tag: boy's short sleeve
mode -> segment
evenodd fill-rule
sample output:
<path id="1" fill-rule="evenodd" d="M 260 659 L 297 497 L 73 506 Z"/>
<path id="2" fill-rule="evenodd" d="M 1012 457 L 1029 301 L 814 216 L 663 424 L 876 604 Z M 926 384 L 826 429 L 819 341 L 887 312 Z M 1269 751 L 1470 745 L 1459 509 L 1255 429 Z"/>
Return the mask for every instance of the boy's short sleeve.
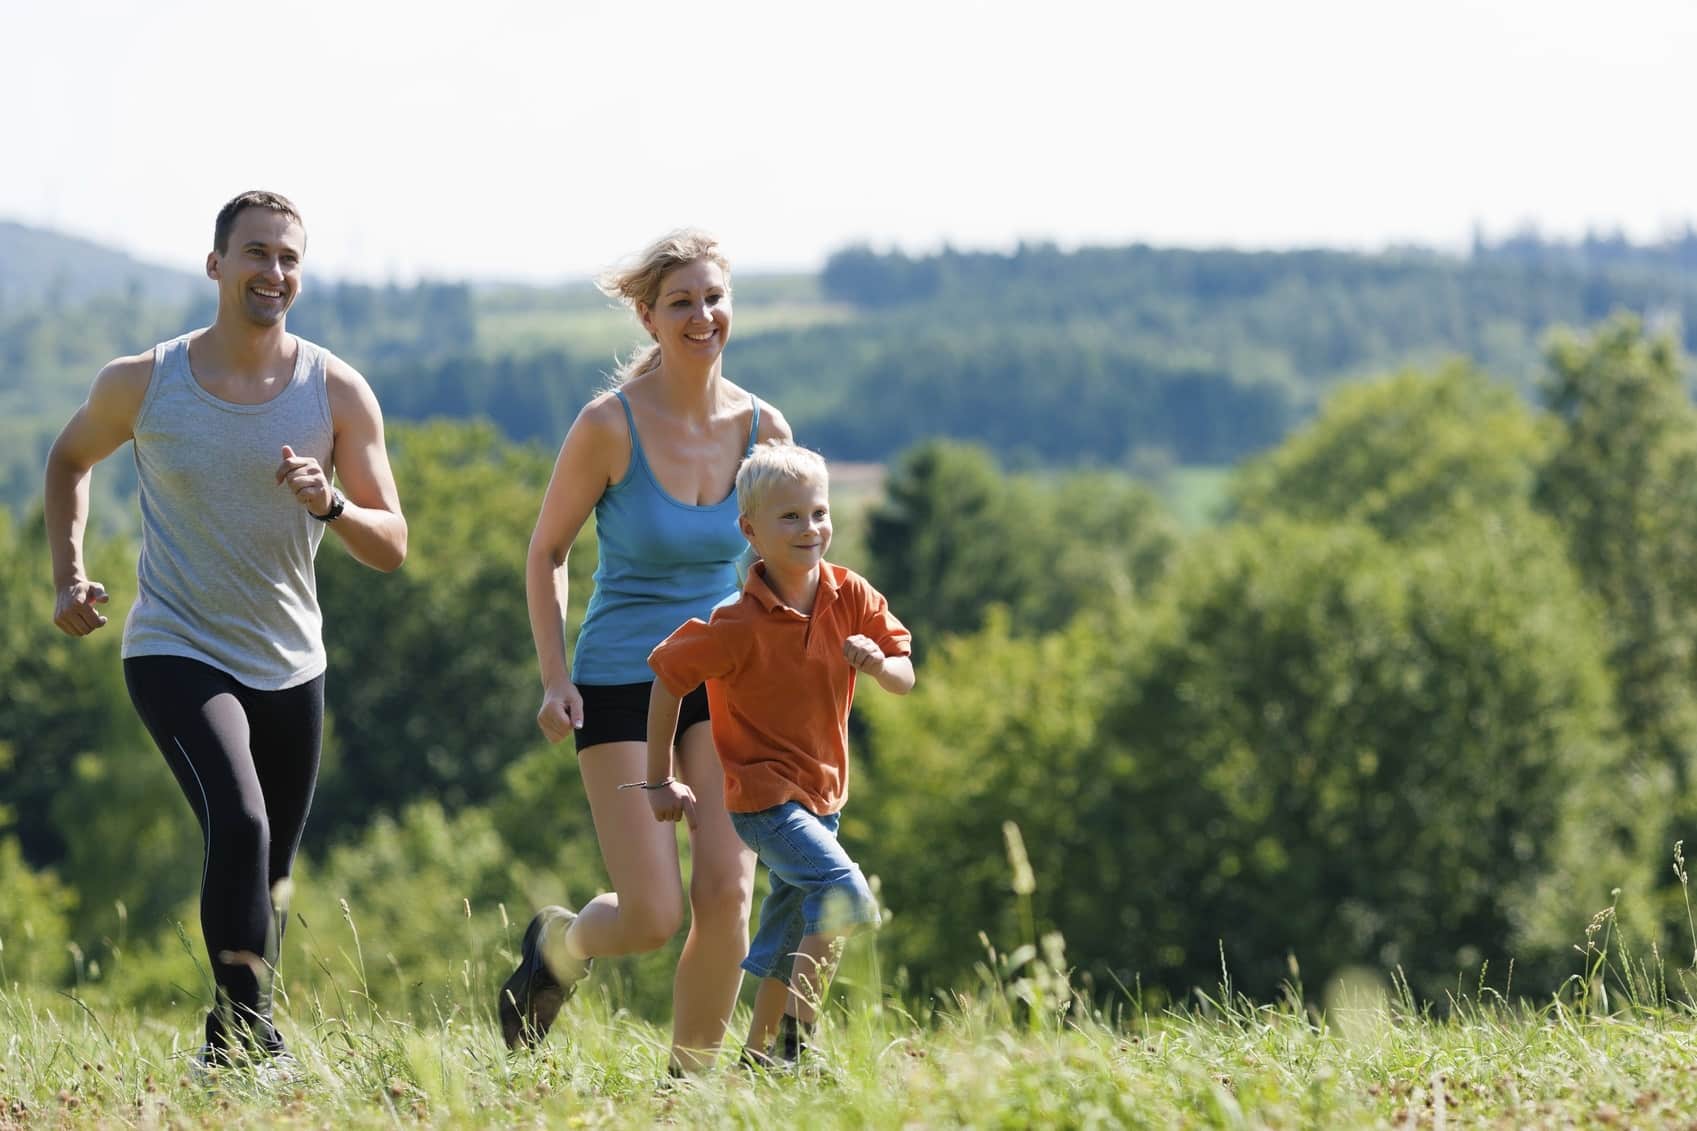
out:
<path id="1" fill-rule="evenodd" d="M 911 633 L 891 611 L 883 595 L 862 578 L 857 578 L 862 591 L 863 607 L 857 632 L 872 639 L 887 656 L 911 656 Z"/>
<path id="2" fill-rule="evenodd" d="M 709 623 L 693 617 L 655 647 L 648 658 L 650 668 L 670 693 L 681 698 L 709 679 L 727 676 L 734 665 L 728 645 L 726 626 L 721 622 Z"/>

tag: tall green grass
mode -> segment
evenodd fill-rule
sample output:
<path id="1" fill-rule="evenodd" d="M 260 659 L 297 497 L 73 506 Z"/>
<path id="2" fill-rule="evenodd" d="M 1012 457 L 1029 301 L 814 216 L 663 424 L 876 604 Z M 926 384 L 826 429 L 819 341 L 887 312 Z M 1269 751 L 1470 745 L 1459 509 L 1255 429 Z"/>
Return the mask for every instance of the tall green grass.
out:
<path id="1" fill-rule="evenodd" d="M 510 1054 L 502 1047 L 487 994 L 471 992 L 486 965 L 506 963 L 512 955 L 465 954 L 465 992 L 399 1013 L 377 1005 L 354 908 L 308 952 L 330 972 L 310 994 L 283 995 L 280 1018 L 305 1073 L 294 1083 L 270 1087 L 237 1070 L 209 1087 L 188 1071 L 195 1019 L 186 1008 L 141 1012 L 64 992 L 12 984 L 0 991 L 0 1126 L 242 1127 L 727 1126 L 756 1128 L 1067 1127 L 1686 1127 L 1697 1108 L 1697 1010 L 1683 965 L 1668 973 L 1661 955 L 1633 956 L 1608 908 L 1576 937 L 1574 974 L 1546 1003 L 1515 1001 L 1511 973 L 1481 969 L 1436 1006 L 1417 1002 L 1396 973 L 1346 975 L 1310 999 L 1295 963 L 1281 1000 L 1254 1003 L 1233 990 L 1229 974 L 1181 1008 L 1149 1013 L 1135 985 L 1107 994 L 1081 994 L 1059 935 L 1041 933 L 1030 913 L 1031 876 L 1016 827 L 1008 826 L 1012 897 L 1021 908 L 1022 935 L 1006 949 L 987 938 L 977 984 L 921 1001 L 900 1001 L 881 983 L 871 941 L 856 940 L 828 1010 L 824 1054 L 799 1075 L 752 1075 L 735 1068 L 731 1044 L 716 1071 L 680 1085 L 666 1081 L 667 1029 L 619 1007 L 617 986 L 598 982 L 567 1008 L 549 1041 L 534 1053 Z"/>

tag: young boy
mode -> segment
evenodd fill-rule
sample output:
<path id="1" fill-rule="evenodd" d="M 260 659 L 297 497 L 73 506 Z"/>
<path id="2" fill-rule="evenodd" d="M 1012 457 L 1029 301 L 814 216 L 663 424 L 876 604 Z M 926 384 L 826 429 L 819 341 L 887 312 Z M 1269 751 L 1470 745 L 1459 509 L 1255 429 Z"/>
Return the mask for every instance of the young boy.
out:
<path id="1" fill-rule="evenodd" d="M 657 821 L 695 820 L 693 792 L 673 777 L 673 742 L 681 698 L 706 681 L 713 738 L 725 772 L 725 804 L 738 835 L 769 868 L 770 887 L 744 969 L 762 979 L 743 1061 L 762 1066 L 795 1063 L 809 1044 L 836 939 L 879 921 L 878 908 L 861 871 L 835 837 L 848 786 L 847 720 L 858 673 L 899 695 L 915 685 L 909 634 L 877 591 L 857 574 L 823 560 L 832 535 L 826 463 L 815 453 L 788 443 L 759 446 L 740 469 L 736 482 L 740 528 L 757 553 L 741 597 L 717 608 L 708 622 L 690 619 L 653 650 L 648 661 L 655 674 L 648 725 L 647 794 Z M 767 1052 L 776 1031 L 775 1057 Z"/>

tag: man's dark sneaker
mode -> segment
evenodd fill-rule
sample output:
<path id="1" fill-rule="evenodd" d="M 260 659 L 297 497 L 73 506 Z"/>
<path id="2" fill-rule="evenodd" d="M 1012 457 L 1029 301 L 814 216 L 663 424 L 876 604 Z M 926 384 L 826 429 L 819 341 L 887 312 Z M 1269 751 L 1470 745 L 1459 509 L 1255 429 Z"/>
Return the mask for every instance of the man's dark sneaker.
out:
<path id="1" fill-rule="evenodd" d="M 563 935 L 577 915 L 561 905 L 543 907 L 530 922 L 523 937 L 519 967 L 504 983 L 497 1005 L 504 1040 L 509 1049 L 535 1046 L 545 1037 L 559 1011 L 589 972 L 591 962 L 568 958 Z"/>
<path id="2" fill-rule="evenodd" d="M 282 1088 L 301 1083 L 305 1077 L 303 1068 L 292 1054 L 285 1051 L 279 1054 L 260 1058 L 253 1063 L 253 1079 L 258 1086 L 269 1088 Z"/>
<path id="3" fill-rule="evenodd" d="M 189 1076 L 196 1083 L 208 1087 L 216 1082 L 220 1073 L 229 1066 L 228 1057 L 209 1042 L 188 1057 Z"/>
<path id="4" fill-rule="evenodd" d="M 261 1087 L 276 1088 L 295 1084 L 304 1079 L 304 1072 L 298 1061 L 286 1050 L 276 1054 L 262 1053 L 251 1055 L 245 1049 L 236 1052 L 208 1043 L 189 1056 L 189 1077 L 198 1084 L 208 1087 L 216 1086 L 221 1079 L 238 1079 Z"/>

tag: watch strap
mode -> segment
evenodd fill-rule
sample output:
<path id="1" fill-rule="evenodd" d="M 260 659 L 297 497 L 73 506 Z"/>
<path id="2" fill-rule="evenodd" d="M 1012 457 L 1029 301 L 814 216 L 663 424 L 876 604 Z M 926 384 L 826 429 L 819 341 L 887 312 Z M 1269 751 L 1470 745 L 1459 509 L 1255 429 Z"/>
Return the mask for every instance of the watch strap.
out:
<path id="1" fill-rule="evenodd" d="M 332 503 L 330 509 L 325 514 L 317 514 L 307 511 L 314 520 L 327 523 L 335 521 L 344 513 L 346 502 L 345 498 L 339 490 L 332 489 Z"/>

